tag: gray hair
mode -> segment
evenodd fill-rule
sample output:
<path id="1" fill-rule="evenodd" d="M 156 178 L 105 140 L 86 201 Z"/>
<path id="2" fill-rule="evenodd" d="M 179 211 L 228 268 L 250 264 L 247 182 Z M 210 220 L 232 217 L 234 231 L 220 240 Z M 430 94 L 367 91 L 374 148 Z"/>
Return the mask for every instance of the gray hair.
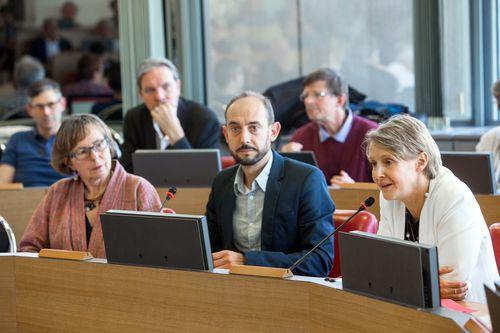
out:
<path id="1" fill-rule="evenodd" d="M 303 82 L 304 86 L 307 86 L 314 83 L 318 81 L 325 81 L 327 85 L 329 93 L 337 97 L 344 95 L 346 96 L 346 103 L 344 106 L 349 104 L 348 93 L 348 84 L 337 72 L 330 68 L 322 68 L 313 72 L 306 76 Z"/>
<path id="2" fill-rule="evenodd" d="M 225 109 L 225 118 L 227 123 L 227 112 L 230 106 L 235 102 L 241 99 L 248 97 L 254 97 L 260 101 L 264 106 L 266 110 L 267 119 L 269 124 L 275 123 L 274 110 L 270 101 L 267 97 L 259 93 L 258 93 L 251 91 L 245 91 L 230 100 Z"/>
<path id="3" fill-rule="evenodd" d="M 45 77 L 45 70 L 41 62 L 36 59 L 32 57 L 27 55 L 22 57 L 15 65 L 14 72 L 14 80 L 16 87 L 22 89 L 26 89 L 35 82 L 40 80 Z"/>
<path id="4" fill-rule="evenodd" d="M 150 71 L 155 68 L 164 67 L 168 68 L 171 72 L 175 81 L 179 81 L 180 79 L 179 73 L 177 68 L 171 61 L 166 58 L 149 58 L 140 63 L 137 72 L 137 84 L 140 90 L 141 88 L 141 80 L 143 76 Z"/>
<path id="5" fill-rule="evenodd" d="M 62 97 L 61 89 L 59 83 L 50 79 L 43 79 L 33 83 L 33 84 L 29 86 L 28 91 L 28 95 L 30 100 L 42 93 L 49 90 L 53 90 L 57 96 L 58 98 Z"/>
<path id="6" fill-rule="evenodd" d="M 407 160 L 415 158 L 422 152 L 426 153 L 428 157 L 428 163 L 423 173 L 431 180 L 437 176 L 439 168 L 442 164 L 440 151 L 436 143 L 432 137 L 424 123 L 417 119 L 407 115 L 398 115 L 391 118 L 376 129 L 369 131 L 366 135 L 364 144 L 368 156 L 371 145 L 375 144 L 381 148 L 390 152 L 400 160 Z"/>

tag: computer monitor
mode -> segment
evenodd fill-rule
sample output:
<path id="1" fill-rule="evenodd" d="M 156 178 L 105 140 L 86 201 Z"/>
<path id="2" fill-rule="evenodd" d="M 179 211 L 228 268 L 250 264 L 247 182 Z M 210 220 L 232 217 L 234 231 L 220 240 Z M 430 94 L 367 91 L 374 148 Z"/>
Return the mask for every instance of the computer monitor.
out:
<path id="1" fill-rule="evenodd" d="M 213 271 L 213 263 L 207 224 L 204 216 L 116 210 L 110 210 L 101 215 L 102 231 L 108 263 L 195 270 Z"/>
<path id="2" fill-rule="evenodd" d="M 291 159 L 298 160 L 298 161 L 318 167 L 318 164 L 315 155 L 313 151 L 302 151 L 298 152 L 286 152 L 288 153 L 283 152 L 279 153 L 284 157 L 286 157 Z"/>
<path id="3" fill-rule="evenodd" d="M 442 161 L 444 166 L 449 169 L 470 188 L 473 193 L 492 194 L 496 194 L 496 182 L 491 153 L 477 152 L 441 152 Z"/>
<path id="4" fill-rule="evenodd" d="M 500 281 L 496 281 L 496 282 L 492 289 L 485 285 L 484 285 L 489 315 L 490 315 L 492 330 L 494 332 L 500 331 Z"/>
<path id="5" fill-rule="evenodd" d="M 386 300 L 408 306 L 420 308 L 440 307 L 440 298 L 438 264 L 438 254 L 437 247 L 376 235 L 359 231 L 354 231 L 349 233 L 340 232 L 339 237 L 343 289 L 364 295 Z"/>
<path id="6" fill-rule="evenodd" d="M 137 150 L 132 156 L 134 173 L 145 178 L 156 187 L 168 187 L 172 186 L 183 187 L 211 187 L 213 179 L 221 169 L 220 153 L 218 149 L 173 149 L 164 151 L 156 150 Z"/>

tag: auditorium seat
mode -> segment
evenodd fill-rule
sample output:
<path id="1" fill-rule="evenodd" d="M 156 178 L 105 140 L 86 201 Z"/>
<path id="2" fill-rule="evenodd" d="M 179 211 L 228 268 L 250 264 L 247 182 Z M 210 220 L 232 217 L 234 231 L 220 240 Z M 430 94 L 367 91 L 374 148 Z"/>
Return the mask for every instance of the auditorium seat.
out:
<path id="1" fill-rule="evenodd" d="M 5 219 L 1 216 L 0 217 L 0 252 L 10 252 L 15 253 L 17 250 L 16 238 L 11 228 Z"/>
<path id="2" fill-rule="evenodd" d="M 489 228 L 493 245 L 494 252 L 498 270 L 500 271 L 500 221 L 499 223 L 495 223 L 491 224 Z"/>
<path id="3" fill-rule="evenodd" d="M 221 159 L 222 169 L 225 169 L 230 167 L 236 164 L 236 163 L 235 159 L 231 156 L 222 156 Z"/>
<path id="4" fill-rule="evenodd" d="M 378 222 L 376 217 L 371 213 L 366 211 L 362 211 L 355 216 L 351 221 L 342 227 L 339 231 L 348 232 L 356 230 L 377 234 L 378 229 Z M 332 270 L 331 270 L 328 277 L 337 277 L 341 276 L 340 259 L 340 255 L 338 239 L 338 232 L 334 236 L 334 258 Z M 355 213 L 355 210 L 343 210 L 337 209 L 334 213 L 333 220 L 335 229 L 348 219 L 351 215 Z"/>

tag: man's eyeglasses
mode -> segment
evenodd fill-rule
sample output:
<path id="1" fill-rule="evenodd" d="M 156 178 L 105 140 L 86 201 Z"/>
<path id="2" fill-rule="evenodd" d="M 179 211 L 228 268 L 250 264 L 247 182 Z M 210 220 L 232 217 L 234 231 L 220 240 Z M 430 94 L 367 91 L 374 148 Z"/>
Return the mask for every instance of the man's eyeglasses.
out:
<path id="1" fill-rule="evenodd" d="M 328 95 L 329 93 L 328 91 L 324 91 L 316 92 L 314 91 L 310 93 L 302 92 L 299 97 L 302 102 L 303 102 L 310 96 L 311 96 L 315 99 L 322 98 Z"/>
<path id="2" fill-rule="evenodd" d="M 53 102 L 49 102 L 45 104 L 39 104 L 31 105 L 31 109 L 32 108 L 37 111 L 43 111 L 46 107 L 50 109 L 51 110 L 53 110 L 57 104 L 61 101 L 60 97 L 57 101 Z"/>
<path id="3" fill-rule="evenodd" d="M 95 152 L 101 152 L 105 150 L 109 145 L 108 140 L 106 139 L 101 139 L 103 140 L 98 140 L 94 142 L 91 146 L 87 147 L 82 147 L 71 153 L 69 155 L 70 158 L 73 158 L 79 161 L 83 160 L 89 157 L 92 150 Z"/>

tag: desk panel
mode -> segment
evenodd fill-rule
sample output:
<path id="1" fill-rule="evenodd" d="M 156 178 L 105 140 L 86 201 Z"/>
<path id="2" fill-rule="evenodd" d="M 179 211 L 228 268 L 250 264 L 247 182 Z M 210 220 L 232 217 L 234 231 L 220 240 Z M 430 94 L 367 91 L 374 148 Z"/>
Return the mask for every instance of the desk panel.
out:
<path id="1" fill-rule="evenodd" d="M 308 282 L 196 272 L 123 266 L 99 263 L 17 257 L 0 256 L 0 273 L 16 281 L 14 285 L 1 286 L 0 297 L 11 295 L 17 307 L 6 308 L 7 314 L 0 322 L 0 332 L 12 331 L 15 317 L 19 331 L 52 331 L 56 329 L 73 332 L 90 331 L 126 332 L 165 331 L 190 331 L 253 332 L 257 331 L 302 332 L 318 332 L 338 329 L 353 331 L 383 332 L 396 330 L 402 332 L 459 332 L 461 327 L 452 320 L 435 314 L 377 300 Z"/>

